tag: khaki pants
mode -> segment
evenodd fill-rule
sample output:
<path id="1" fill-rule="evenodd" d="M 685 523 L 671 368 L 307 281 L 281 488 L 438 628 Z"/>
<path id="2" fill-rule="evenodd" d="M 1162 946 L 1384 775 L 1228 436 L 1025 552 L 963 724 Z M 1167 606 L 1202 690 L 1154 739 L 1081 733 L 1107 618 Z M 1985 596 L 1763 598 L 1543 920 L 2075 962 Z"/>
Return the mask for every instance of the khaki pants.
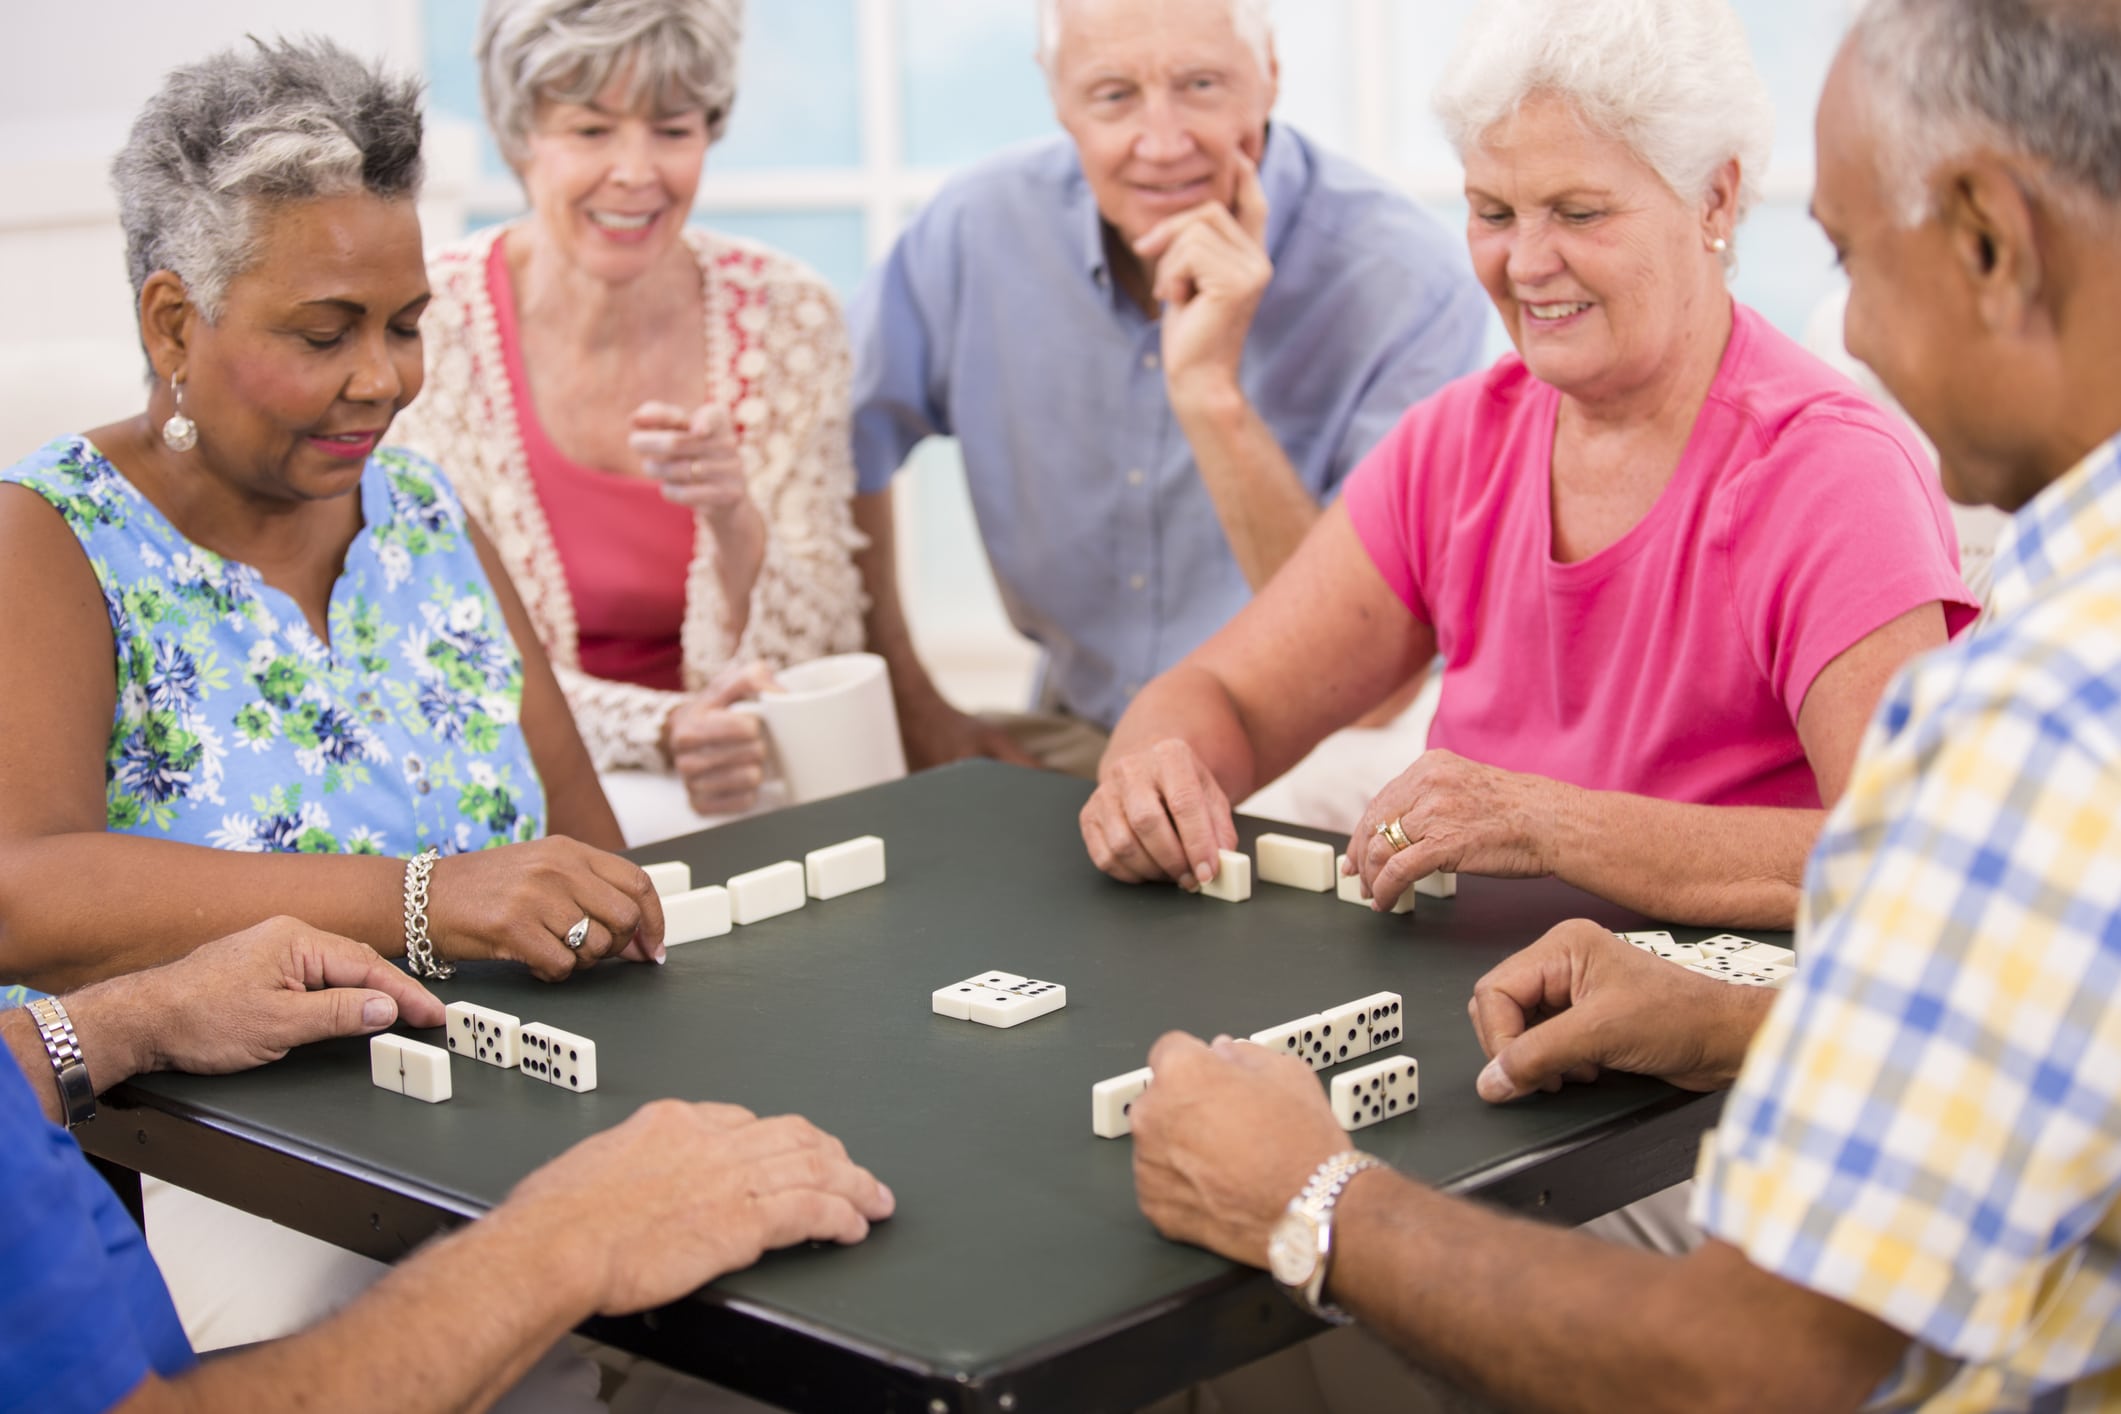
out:
<path id="1" fill-rule="evenodd" d="M 1038 711 L 1023 713 L 982 713 L 982 720 L 1000 728 L 1047 769 L 1095 781 L 1099 762 L 1110 738 L 1106 731 L 1080 718 L 1059 711 Z"/>

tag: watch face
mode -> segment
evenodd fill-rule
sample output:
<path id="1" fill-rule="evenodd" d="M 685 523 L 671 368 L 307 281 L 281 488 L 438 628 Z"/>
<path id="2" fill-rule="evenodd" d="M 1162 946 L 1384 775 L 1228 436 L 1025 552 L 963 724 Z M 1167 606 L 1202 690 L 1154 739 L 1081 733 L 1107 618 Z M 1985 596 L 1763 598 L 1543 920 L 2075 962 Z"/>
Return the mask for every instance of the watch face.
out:
<path id="1" fill-rule="evenodd" d="M 1301 1287 L 1307 1284 L 1318 1261 L 1316 1226 L 1310 1217 L 1293 1204 L 1277 1223 L 1270 1236 L 1269 1263 L 1271 1274 L 1284 1286 Z"/>

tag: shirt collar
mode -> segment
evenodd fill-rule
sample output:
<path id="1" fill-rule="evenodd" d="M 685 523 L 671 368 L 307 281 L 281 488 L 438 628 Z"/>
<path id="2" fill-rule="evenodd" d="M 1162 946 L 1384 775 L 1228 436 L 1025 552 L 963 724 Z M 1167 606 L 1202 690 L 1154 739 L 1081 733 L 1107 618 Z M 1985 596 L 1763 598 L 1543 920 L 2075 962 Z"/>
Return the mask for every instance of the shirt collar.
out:
<path id="1" fill-rule="evenodd" d="M 2011 615 L 2038 596 L 2045 587 L 2084 568 L 2102 556 L 2121 555 L 2121 435 L 2100 446 L 2019 510 L 2000 536 L 1994 557 L 1992 584 L 1984 617 L 1991 622 Z"/>
<path id="2" fill-rule="evenodd" d="M 1282 123 L 1269 122 L 1259 169 L 1259 179 L 1270 209 L 1265 244 L 1271 260 L 1279 250 L 1282 239 L 1295 218 L 1305 183 L 1306 157 L 1299 138 Z M 1082 257 L 1087 275 L 1102 288 L 1110 289 L 1103 219 L 1087 180 L 1077 163 L 1074 189 L 1070 194 L 1070 219 L 1077 224 L 1082 237 Z"/>

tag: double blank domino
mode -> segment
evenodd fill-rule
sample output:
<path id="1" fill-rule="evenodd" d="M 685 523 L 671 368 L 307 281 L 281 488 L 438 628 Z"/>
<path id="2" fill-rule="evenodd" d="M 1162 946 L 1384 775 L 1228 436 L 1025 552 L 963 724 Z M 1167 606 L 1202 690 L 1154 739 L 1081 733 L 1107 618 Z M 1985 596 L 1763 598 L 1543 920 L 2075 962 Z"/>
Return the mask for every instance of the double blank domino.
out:
<path id="1" fill-rule="evenodd" d="M 793 861 L 784 861 L 729 878 L 727 887 L 733 920 L 738 925 L 747 925 L 802 908 L 806 901 L 805 873 L 803 866 Z"/>
<path id="2" fill-rule="evenodd" d="M 1256 841 L 1257 875 L 1260 882 L 1287 886 L 1320 893 L 1333 891 L 1336 871 L 1334 850 L 1327 844 L 1276 833 L 1260 835 Z"/>
<path id="3" fill-rule="evenodd" d="M 644 870 L 657 894 L 666 898 L 683 893 L 691 889 L 691 870 L 688 864 L 678 861 L 670 861 L 644 866 Z"/>
<path id="4" fill-rule="evenodd" d="M 380 1034 L 371 1038 L 372 1083 L 381 1088 L 432 1103 L 447 1101 L 452 1098 L 449 1052 L 441 1048 L 394 1035 Z"/>
<path id="5" fill-rule="evenodd" d="M 855 891 L 880 885 L 885 881 L 885 843 L 873 834 L 809 852 L 804 859 L 805 882 L 809 896 L 820 901 L 833 899 Z"/>
<path id="6" fill-rule="evenodd" d="M 730 891 L 722 886 L 709 886 L 663 897 L 662 903 L 665 920 L 665 945 L 685 944 L 727 934 L 732 931 L 732 908 Z"/>
<path id="7" fill-rule="evenodd" d="M 1205 897 L 1234 902 L 1247 901 L 1252 895 L 1252 862 L 1249 856 L 1236 851 L 1222 850 L 1218 852 L 1218 871 L 1216 877 L 1200 887 L 1200 894 Z"/>
<path id="8" fill-rule="evenodd" d="M 1416 881 L 1413 887 L 1415 892 L 1439 899 L 1449 899 L 1455 897 L 1456 887 L 1456 876 L 1454 872 L 1438 871 L 1422 877 Z"/>

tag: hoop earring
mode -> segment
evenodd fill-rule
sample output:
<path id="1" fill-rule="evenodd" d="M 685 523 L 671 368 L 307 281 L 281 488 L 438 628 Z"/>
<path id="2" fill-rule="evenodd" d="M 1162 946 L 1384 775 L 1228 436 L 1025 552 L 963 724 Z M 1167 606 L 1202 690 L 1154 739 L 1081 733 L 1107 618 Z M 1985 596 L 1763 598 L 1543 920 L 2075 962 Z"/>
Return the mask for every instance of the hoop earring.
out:
<path id="1" fill-rule="evenodd" d="M 161 426 L 161 438 L 171 450 L 182 453 L 191 450 L 197 443 L 197 425 L 182 412 L 182 383 L 172 379 L 171 387 L 176 401 L 176 408 L 171 417 Z"/>

